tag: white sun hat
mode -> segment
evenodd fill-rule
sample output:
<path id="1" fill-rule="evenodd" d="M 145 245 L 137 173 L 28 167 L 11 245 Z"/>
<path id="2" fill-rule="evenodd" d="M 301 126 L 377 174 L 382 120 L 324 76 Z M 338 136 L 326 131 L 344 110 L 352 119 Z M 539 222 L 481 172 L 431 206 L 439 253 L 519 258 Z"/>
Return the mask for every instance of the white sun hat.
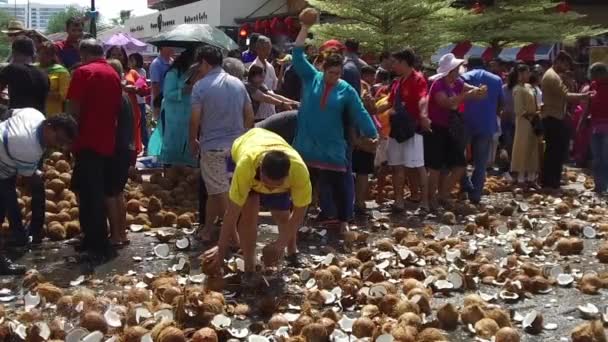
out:
<path id="1" fill-rule="evenodd" d="M 437 73 L 429 78 L 430 81 L 434 81 L 443 78 L 449 74 L 453 70 L 460 67 L 461 65 L 465 63 L 465 59 L 457 59 L 453 53 L 449 53 L 442 56 L 439 61 L 439 65 L 437 69 Z"/>

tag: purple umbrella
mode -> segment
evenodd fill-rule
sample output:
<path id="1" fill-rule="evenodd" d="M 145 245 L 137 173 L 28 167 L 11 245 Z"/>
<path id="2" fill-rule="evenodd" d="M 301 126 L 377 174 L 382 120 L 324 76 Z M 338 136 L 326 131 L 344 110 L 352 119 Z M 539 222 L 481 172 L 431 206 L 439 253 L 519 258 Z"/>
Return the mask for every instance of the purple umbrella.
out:
<path id="1" fill-rule="evenodd" d="M 104 43 L 104 50 L 108 51 L 111 47 L 116 46 L 122 47 L 126 51 L 127 55 L 138 52 L 145 52 L 147 44 L 136 39 L 127 34 L 123 33 L 118 33 L 109 37 Z"/>

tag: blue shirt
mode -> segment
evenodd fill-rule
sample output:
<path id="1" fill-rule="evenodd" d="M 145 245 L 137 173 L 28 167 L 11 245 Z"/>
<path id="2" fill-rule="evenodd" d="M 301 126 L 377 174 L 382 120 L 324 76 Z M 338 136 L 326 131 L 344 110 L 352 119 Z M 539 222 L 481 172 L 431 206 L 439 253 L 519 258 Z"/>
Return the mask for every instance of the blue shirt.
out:
<path id="1" fill-rule="evenodd" d="M 502 102 L 503 96 L 502 88 L 503 86 L 502 80 L 497 76 L 489 72 L 482 69 L 475 69 L 465 73 L 461 77 L 467 83 L 473 86 L 478 87 L 483 85 L 487 85 L 487 96 L 482 99 L 475 99 L 466 101 L 465 104 L 464 116 L 465 124 L 471 134 L 480 135 L 494 135 L 498 130 L 497 116 L 498 114 L 498 105 Z"/>
<path id="2" fill-rule="evenodd" d="M 316 70 L 306 58 L 302 47 L 296 47 L 293 51 L 293 66 L 302 80 L 302 90 L 301 105 L 299 110 L 297 130 L 293 145 L 307 163 L 313 167 L 339 170 L 345 170 L 349 163 L 347 157 L 347 143 L 344 136 L 345 114 L 354 128 L 362 132 L 363 136 L 372 138 L 377 136 L 377 130 L 370 116 L 365 109 L 356 90 L 345 81 L 341 80 L 326 93 L 326 86 L 323 73 Z"/>
<path id="3" fill-rule="evenodd" d="M 246 89 L 241 80 L 228 74 L 219 66 L 210 71 L 207 75 L 196 83 L 192 91 L 191 102 L 193 110 L 201 110 L 201 124 L 199 140 L 201 151 L 220 149 L 230 149 L 234 140 L 244 133 L 244 107 L 251 102 Z"/>
<path id="4" fill-rule="evenodd" d="M 361 77 L 359 69 L 354 61 L 350 59 L 346 59 L 345 63 L 343 65 L 343 70 L 341 78 L 354 88 L 359 95 L 361 92 Z"/>
<path id="5" fill-rule="evenodd" d="M 165 76 L 171 65 L 171 61 L 166 61 L 159 56 L 154 59 L 149 68 L 150 74 L 150 81 L 153 83 L 158 83 L 162 93 L 164 85 Z"/>
<path id="6" fill-rule="evenodd" d="M 242 61 L 244 64 L 251 63 L 256 60 L 257 56 L 254 51 L 247 50 L 243 52 L 241 56 L 242 57 Z"/>

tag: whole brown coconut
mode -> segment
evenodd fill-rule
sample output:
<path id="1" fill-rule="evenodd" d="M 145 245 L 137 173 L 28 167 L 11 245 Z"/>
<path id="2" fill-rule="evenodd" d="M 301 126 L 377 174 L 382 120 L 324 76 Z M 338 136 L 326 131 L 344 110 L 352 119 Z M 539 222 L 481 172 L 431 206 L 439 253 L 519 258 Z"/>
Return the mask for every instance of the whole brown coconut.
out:
<path id="1" fill-rule="evenodd" d="M 322 317 L 316 322 L 322 325 L 325 329 L 328 335 L 331 335 L 333 332 L 336 326 L 336 321 L 330 318 L 326 317 Z"/>
<path id="2" fill-rule="evenodd" d="M 317 22 L 319 13 L 313 8 L 306 8 L 300 13 L 299 18 L 299 19 L 302 24 L 302 25 L 311 26 L 315 24 Z"/>
<path id="3" fill-rule="evenodd" d="M 489 339 L 496 334 L 496 333 L 500 328 L 497 323 L 493 320 L 489 318 L 484 318 L 475 323 L 474 327 L 477 335 L 485 339 Z"/>
<path id="4" fill-rule="evenodd" d="M 68 295 L 60 298 L 58 300 L 56 304 L 57 307 L 56 310 L 59 315 L 67 317 L 68 317 L 75 313 L 74 308 L 73 297 Z"/>
<path id="5" fill-rule="evenodd" d="M 281 327 L 284 326 L 289 326 L 289 323 L 287 319 L 281 314 L 276 314 L 272 316 L 268 322 L 268 328 L 272 330 L 276 330 Z"/>
<path id="6" fill-rule="evenodd" d="M 294 335 L 300 335 L 304 327 L 309 325 L 313 323 L 315 321 L 309 316 L 305 315 L 302 315 L 298 317 L 298 318 L 292 325 L 292 331 Z"/>
<path id="7" fill-rule="evenodd" d="M 41 283 L 36 286 L 35 291 L 48 302 L 53 303 L 57 302 L 60 298 L 64 295 L 63 290 L 54 285 L 50 283 Z"/>
<path id="8" fill-rule="evenodd" d="M 512 326 L 509 313 L 502 309 L 497 307 L 496 307 L 485 310 L 486 316 L 488 318 L 490 318 L 494 320 L 501 328 L 508 327 L 512 327 Z"/>
<path id="9" fill-rule="evenodd" d="M 314 276 L 317 284 L 318 288 L 323 289 L 333 289 L 336 285 L 335 277 L 334 276 L 331 271 L 330 271 L 326 269 L 322 269 L 317 271 L 316 271 Z"/>
<path id="10" fill-rule="evenodd" d="M 495 338 L 495 342 L 520 342 L 520 336 L 517 330 L 509 327 L 503 327 L 496 332 Z"/>
<path id="11" fill-rule="evenodd" d="M 411 326 L 402 326 L 400 325 L 391 330 L 391 334 L 394 338 L 396 341 L 403 342 L 416 342 L 417 329 Z"/>
<path id="12" fill-rule="evenodd" d="M 329 339 L 329 335 L 327 331 L 323 325 L 319 323 L 313 323 L 306 326 L 302 329 L 301 335 L 305 338 L 306 342 L 327 342 Z"/>
<path id="13" fill-rule="evenodd" d="M 192 221 L 190 215 L 186 214 L 181 214 L 177 219 L 177 227 L 180 228 L 186 228 L 190 229 L 192 226 Z"/>
<path id="14" fill-rule="evenodd" d="M 371 260 L 375 253 L 374 253 L 372 249 L 368 247 L 364 247 L 357 251 L 356 256 L 361 262 L 366 262 Z"/>
<path id="15" fill-rule="evenodd" d="M 450 303 L 445 303 L 437 312 L 437 318 L 440 324 L 440 327 L 445 330 L 455 330 L 458 324 L 459 314 L 454 305 Z"/>
<path id="16" fill-rule="evenodd" d="M 51 222 L 47 228 L 47 235 L 51 241 L 61 241 L 66 239 L 67 234 L 65 229 L 61 223 L 57 222 Z"/>
<path id="17" fill-rule="evenodd" d="M 205 327 L 195 332 L 192 338 L 191 342 L 218 342 L 218 338 L 217 334 L 213 329 Z"/>
<path id="18" fill-rule="evenodd" d="M 160 199 L 155 196 L 151 196 L 153 197 L 150 197 L 147 209 L 148 209 L 148 212 L 153 213 L 160 211 L 162 208 L 162 203 Z"/>
<path id="19" fill-rule="evenodd" d="M 442 342 L 446 341 L 446 337 L 442 332 L 441 330 L 433 328 L 426 328 L 417 335 L 416 340 L 418 342 Z"/>
<path id="20" fill-rule="evenodd" d="M 169 227 L 171 227 L 177 223 L 177 218 L 178 218 L 176 214 L 172 212 L 166 212 L 164 218 L 164 226 Z"/>
<path id="21" fill-rule="evenodd" d="M 80 234 L 81 230 L 79 221 L 70 221 L 65 224 L 66 238 L 70 239 Z"/>
<path id="22" fill-rule="evenodd" d="M 375 324 L 370 318 L 366 317 L 359 317 L 354 323 L 352 328 L 353 332 L 353 335 L 359 338 L 369 337 L 373 336 L 375 328 Z"/>
<path id="23" fill-rule="evenodd" d="M 55 168 L 58 172 L 62 173 L 66 173 L 70 171 L 71 168 L 69 163 L 67 161 L 63 160 L 58 160 L 55 164 Z"/>
<path id="24" fill-rule="evenodd" d="M 156 228 L 163 227 L 163 225 L 165 221 L 165 214 L 161 211 L 158 212 L 150 213 L 149 217 L 151 225 L 152 228 Z"/>
<path id="25" fill-rule="evenodd" d="M 381 312 L 391 317 L 396 318 L 398 317 L 397 310 L 396 311 L 397 305 L 400 302 L 400 298 L 396 295 L 392 294 L 388 294 L 384 296 L 381 299 L 379 306 Z"/>
<path id="26" fill-rule="evenodd" d="M 130 326 L 126 328 L 125 329 L 122 338 L 122 342 L 140 342 L 142 337 L 143 336 L 149 332 L 148 330 L 140 326 Z"/>
<path id="27" fill-rule="evenodd" d="M 461 310 L 460 314 L 462 322 L 466 324 L 475 324 L 481 319 L 485 318 L 485 313 L 483 309 L 477 304 L 472 304 L 474 305 L 466 306 Z"/>
<path id="28" fill-rule="evenodd" d="M 107 324 L 103 315 L 97 312 L 93 311 L 88 311 L 90 312 L 85 313 L 83 317 L 81 318 L 80 325 L 84 328 L 90 331 L 99 331 L 106 334 L 108 330 Z"/>
<path id="29" fill-rule="evenodd" d="M 46 187 L 52 190 L 57 194 L 63 192 L 63 191 L 66 187 L 66 183 L 65 185 L 64 182 L 57 178 L 49 181 L 46 185 Z"/>
<path id="30" fill-rule="evenodd" d="M 185 342 L 187 341 L 183 331 L 175 327 L 171 326 L 169 326 L 162 330 L 158 336 L 158 342 Z"/>
<path id="31" fill-rule="evenodd" d="M 134 199 L 127 201 L 127 211 L 130 213 L 134 214 L 138 214 L 140 211 L 141 206 L 141 202 L 138 200 Z"/>

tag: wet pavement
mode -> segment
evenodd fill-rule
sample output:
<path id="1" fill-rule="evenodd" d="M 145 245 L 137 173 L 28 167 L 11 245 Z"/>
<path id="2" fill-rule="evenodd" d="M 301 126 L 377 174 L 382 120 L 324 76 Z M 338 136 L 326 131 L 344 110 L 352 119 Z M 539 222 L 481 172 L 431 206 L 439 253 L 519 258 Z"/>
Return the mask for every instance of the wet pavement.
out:
<path id="1" fill-rule="evenodd" d="M 597 295 L 584 295 L 575 287 L 564 288 L 554 285 L 548 294 L 535 294 L 526 299 L 510 304 L 498 299 L 494 302 L 509 310 L 513 317 L 516 313 L 524 315 L 532 310 L 542 313 L 545 324 L 556 323 L 555 329 L 545 330 L 537 336 L 522 332 L 522 341 L 569 341 L 572 329 L 584 321 L 576 306 L 592 303 L 603 310 L 608 301 L 608 291 L 604 289 Z M 118 287 L 111 280 L 115 275 L 136 273 L 139 280 L 147 273 L 162 273 L 176 264 L 181 256 L 188 256 L 191 267 L 190 276 L 200 273 L 200 262 L 198 258 L 204 249 L 190 234 L 189 238 L 193 243 L 188 251 L 179 251 L 174 247 L 175 239 L 169 242 L 171 253 L 166 259 L 157 258 L 153 248 L 161 242 L 149 233 L 129 232 L 130 246 L 119 251 L 119 256 L 110 262 L 96 268 L 93 277 L 101 281 L 89 282 L 98 290 L 110 290 Z M 41 272 L 48 281 L 62 288 L 76 289 L 69 284 L 83 274 L 83 268 L 76 262 L 74 248 L 65 242 L 45 242 L 42 246 L 28 251 L 17 257 L 16 261 Z M 273 276 L 266 277 L 271 286 L 263 291 L 255 293 L 237 291 L 235 301 L 249 303 L 254 313 L 251 320 L 264 319 L 256 309 L 261 297 L 281 297 L 295 305 L 300 305 L 303 296 L 302 288 L 285 281 L 294 270 L 282 269 Z M 397 215 L 388 215 L 370 201 L 369 205 L 372 210 L 372 218 L 357 221 L 357 230 L 370 232 L 369 243 L 390 235 L 390 230 L 378 225 L 376 221 L 388 221 L 394 227 L 402 225 L 420 232 L 425 224 L 440 225 L 440 217 L 429 216 L 424 220 L 416 218 L 409 212 Z M 585 239 L 583 254 L 566 257 L 557 256 L 553 253 L 542 254 L 529 260 L 541 263 L 555 263 L 565 269 L 578 270 L 582 273 L 592 271 L 599 273 L 608 272 L 606 265 L 598 263 L 595 254 L 602 239 Z M 339 257 L 347 254 L 342 241 L 328 243 L 326 231 L 317 227 L 311 232 L 301 234 L 300 251 L 311 263 L 314 256 L 326 255 L 330 252 Z M 477 240 L 481 250 L 488 254 L 489 259 L 503 258 L 513 253 L 510 243 L 487 243 L 489 235 L 470 235 L 462 232 L 462 240 Z M 519 203 L 527 201 L 522 196 L 508 192 L 491 194 L 481 205 L 487 208 L 501 208 L 515 200 Z M 267 213 L 261 213 L 259 247 L 276 236 L 277 229 Z M 446 301 L 461 307 L 464 296 L 469 293 L 454 291 L 446 295 L 436 294 L 431 304 L 434 312 Z M 0 287 L 13 289 L 13 294 L 23 295 L 20 277 L 1 277 Z M 476 338 L 461 323 L 457 330 L 449 333 L 449 341 L 471 341 Z M 572 219 L 575 213 L 559 217 L 553 214 L 553 204 L 544 206 L 546 222 L 556 222 Z M 578 191 L 581 206 L 599 202 L 586 197 L 579 179 L 567 188 Z M 454 236 L 470 221 L 471 217 L 457 216 L 457 223 L 452 226 Z M 500 286 L 480 285 L 478 291 L 491 295 L 500 292 Z M 22 309 L 22 300 L 7 303 L 9 317 L 12 309 Z M 509 219 L 520 221 L 528 212 L 516 211 Z M 516 238 L 525 240 L 538 233 L 538 228 Z M 600 218 L 600 223 L 608 221 L 606 216 Z M 182 231 L 178 231 L 177 237 L 186 236 Z M 232 296 L 233 287 L 225 291 Z M 246 325 L 252 321 L 248 320 L 239 324 Z M 499 217 L 505 222 L 508 217 Z M 352 311 L 351 316 L 359 314 Z M 428 265 L 429 270 L 434 265 Z"/>

